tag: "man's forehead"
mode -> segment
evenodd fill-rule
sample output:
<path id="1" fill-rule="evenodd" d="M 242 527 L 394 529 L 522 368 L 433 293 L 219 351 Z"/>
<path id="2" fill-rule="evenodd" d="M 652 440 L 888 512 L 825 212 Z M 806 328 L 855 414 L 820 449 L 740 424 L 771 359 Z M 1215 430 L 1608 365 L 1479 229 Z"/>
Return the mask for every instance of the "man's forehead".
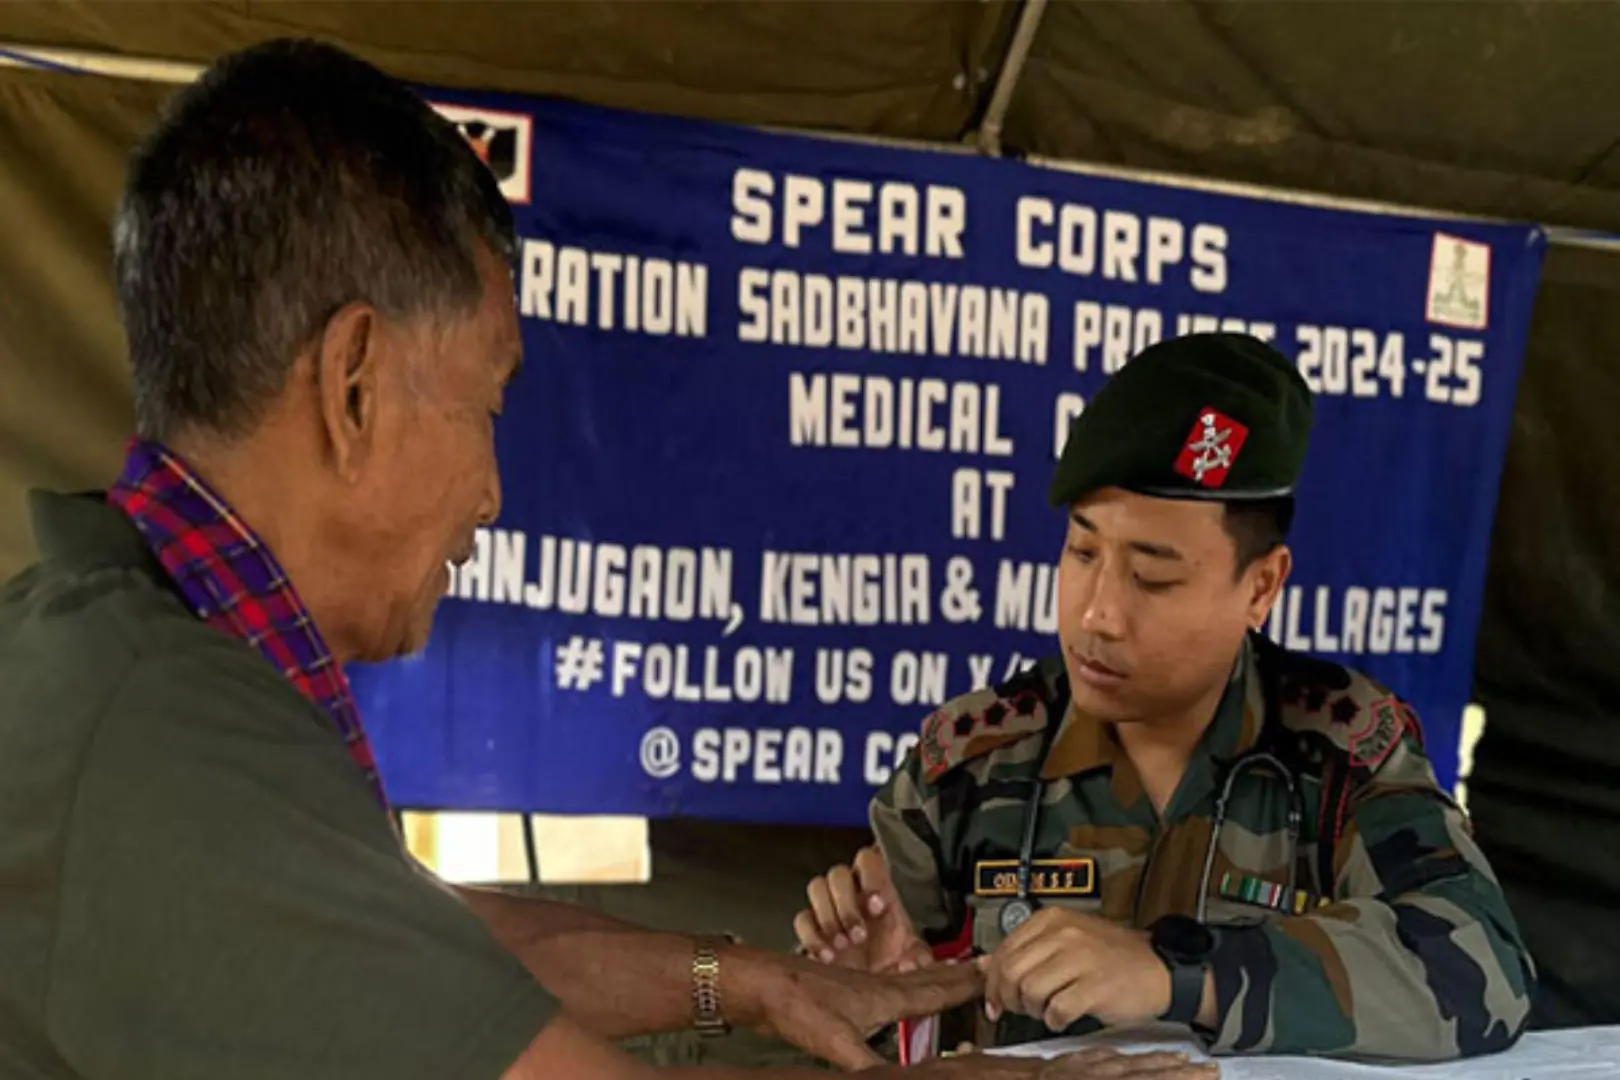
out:
<path id="1" fill-rule="evenodd" d="M 1224 505 L 1215 501 L 1159 498 L 1116 489 L 1103 489 L 1073 504 L 1069 510 L 1072 526 L 1106 539 L 1117 540 L 1137 545 L 1157 546 L 1187 551 L 1218 541 L 1223 532 Z"/>
<path id="2" fill-rule="evenodd" d="M 484 298 L 480 313 L 488 344 L 486 359 L 501 382 L 507 381 L 522 364 L 523 344 L 518 314 L 517 299 L 508 269 L 486 251 L 481 261 L 481 271 L 484 282 Z"/>
<path id="3" fill-rule="evenodd" d="M 1134 522 L 1179 523 L 1198 525 L 1211 523 L 1219 525 L 1224 513 L 1224 504 L 1218 500 L 1193 498 L 1187 499 L 1147 495 L 1119 488 L 1103 488 L 1089 494 L 1071 505 L 1071 517 L 1082 517 L 1095 523 L 1102 521 L 1119 524 Z"/>
<path id="4" fill-rule="evenodd" d="M 515 306 L 509 301 L 500 313 L 493 334 L 491 356 L 498 375 L 503 381 L 511 377 L 521 365 L 523 358 L 524 344 Z"/>

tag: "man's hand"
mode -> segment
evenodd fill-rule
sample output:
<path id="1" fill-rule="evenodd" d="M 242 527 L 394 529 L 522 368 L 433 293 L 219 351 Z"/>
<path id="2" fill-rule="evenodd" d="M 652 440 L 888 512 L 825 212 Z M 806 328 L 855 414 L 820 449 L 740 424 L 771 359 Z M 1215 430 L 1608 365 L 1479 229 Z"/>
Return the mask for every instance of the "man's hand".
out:
<path id="1" fill-rule="evenodd" d="M 734 1023 L 783 1040 L 812 1055 L 846 1068 L 863 1068 L 883 1062 L 866 1043 L 872 1033 L 899 1019 L 929 1015 L 980 998 L 984 986 L 982 974 L 973 964 L 941 964 L 903 974 L 876 974 L 740 948 L 722 951 L 722 1001 Z"/>
<path id="2" fill-rule="evenodd" d="M 1194 1064 L 1181 1054 L 1160 1052 L 1137 1054 L 1122 1053 L 1107 1049 L 1093 1048 L 1050 1060 L 972 1055 L 942 1059 L 904 1070 L 904 1076 L 918 1080 L 1129 1080 L 1212 1080 L 1219 1076 L 1219 1067 L 1213 1063 Z"/>
<path id="3" fill-rule="evenodd" d="M 1170 1006 L 1171 986 L 1170 971 L 1150 947 L 1147 933 L 1117 926 L 1095 916 L 1046 907 L 1010 935 L 992 955 L 979 961 L 986 975 L 986 1009 L 992 1020 L 1007 1011 L 1041 1019 L 1052 1031 L 1062 1031 L 1082 1017 L 1091 1016 L 1108 1025 L 1126 1025 L 1154 1021 Z"/>
<path id="4" fill-rule="evenodd" d="M 863 971 L 903 973 L 932 965 L 933 957 L 904 912 L 880 850 L 872 845 L 859 851 L 852 866 L 838 866 L 811 881 L 807 889 L 810 906 L 795 917 L 794 930 L 807 955 L 827 963 Z"/>
<path id="5" fill-rule="evenodd" d="M 722 999 L 738 996 L 737 1021 L 767 1036 L 785 1040 L 806 1052 L 845 1069 L 865 1069 L 885 1064 L 866 1042 L 872 1031 L 902 1018 L 930 1014 L 967 1002 L 983 993 L 982 976 L 974 964 L 941 964 L 907 974 L 877 975 L 741 949 L 722 959 Z M 1123 1055 L 1096 1049 L 1049 1061 L 973 1054 L 939 1060 L 905 1072 L 921 1080 L 1088 1080 L 1141 1077 L 1156 1080 L 1202 1080 L 1219 1075 L 1213 1066 L 1192 1066 L 1182 1054 Z M 736 977 L 727 984 L 726 964 L 735 963 Z"/>
<path id="6" fill-rule="evenodd" d="M 1184 1055 L 1158 1052 L 1133 1055 L 1095 1048 L 1051 1060 L 974 1055 L 946 1058 L 913 1067 L 879 1066 L 864 1073 L 869 1080 L 1213 1080 L 1220 1074 L 1215 1064 L 1192 1065 Z M 564 1017 L 550 1022 L 518 1061 L 502 1074 L 501 1080 L 655 1080 L 671 1073 L 635 1062 Z M 748 1070 L 746 1075 L 763 1080 L 827 1080 L 824 1070 L 791 1067 Z M 676 1070 L 685 1080 L 737 1080 L 745 1070 L 703 1066 Z"/>

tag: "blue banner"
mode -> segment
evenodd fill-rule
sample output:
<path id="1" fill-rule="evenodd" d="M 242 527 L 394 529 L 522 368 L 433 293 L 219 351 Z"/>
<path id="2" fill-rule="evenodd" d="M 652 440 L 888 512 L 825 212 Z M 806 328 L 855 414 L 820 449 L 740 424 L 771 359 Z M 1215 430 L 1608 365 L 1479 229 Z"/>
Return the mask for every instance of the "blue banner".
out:
<path id="1" fill-rule="evenodd" d="M 1441 781 L 1454 781 L 1459 723 L 1467 699 L 1495 499 L 1544 239 L 1537 229 L 1324 209 L 1112 179 L 1007 161 L 775 134 L 502 96 L 433 94 L 494 169 L 516 209 L 521 248 L 516 286 L 528 356 L 498 426 L 505 510 L 452 582 L 425 655 L 354 673 L 391 795 L 403 805 L 855 825 L 933 707 L 1056 651 L 1053 569 L 1065 525 L 1044 494 L 1068 422 L 1130 355 L 1161 337 L 1219 328 L 1256 333 L 1293 357 L 1319 398 L 1295 537 L 1296 571 L 1267 629 L 1281 643 L 1353 665 L 1390 684 L 1419 709 Z"/>

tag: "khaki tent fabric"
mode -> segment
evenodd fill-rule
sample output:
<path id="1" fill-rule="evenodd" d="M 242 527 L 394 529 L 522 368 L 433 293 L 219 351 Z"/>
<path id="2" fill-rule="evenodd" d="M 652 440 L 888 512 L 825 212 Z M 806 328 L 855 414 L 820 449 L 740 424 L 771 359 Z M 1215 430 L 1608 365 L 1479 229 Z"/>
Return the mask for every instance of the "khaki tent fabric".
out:
<path id="1" fill-rule="evenodd" d="M 1006 123 L 1006 144 L 1036 153 L 1544 223 L 1620 230 L 1620 158 L 1615 157 L 1617 128 L 1601 103 L 1620 99 L 1620 66 L 1610 59 L 1620 36 L 1620 4 L 1608 2 L 1529 3 L 1477 0 L 1190 2 L 1071 2 L 1048 5 Z"/>
<path id="2" fill-rule="evenodd" d="M 0 39 L 201 63 L 259 40 L 285 35 L 318 36 L 349 48 L 401 78 L 434 85 L 572 97 L 604 105 L 721 120 L 950 140 L 968 127 L 980 88 L 1003 51 L 1012 6 L 1004 0 L 877 0 L 718 2 L 610 0 L 603 2 L 301 2 L 259 3 L 194 0 L 184 3 L 0 3 Z M 956 78 L 964 70 L 976 73 L 971 84 Z"/>
<path id="3" fill-rule="evenodd" d="M 150 84 L 0 69 L 0 354 L 0 579 L 19 569 L 34 553 L 24 510 L 24 489 L 31 486 L 87 486 L 108 481 L 116 470 L 122 440 L 131 430 L 132 414 L 122 334 L 116 321 L 110 275 L 109 224 L 122 180 L 124 159 L 136 139 L 150 124 L 168 89 Z"/>
<path id="4" fill-rule="evenodd" d="M 1479 698 L 1487 709 L 1489 729 L 1478 747 L 1468 793 L 1477 836 L 1490 853 L 1544 977 L 1535 1019 L 1541 1026 L 1620 1023 L 1620 765 L 1617 708 L 1620 702 L 1620 428 L 1614 420 L 1620 396 L 1620 256 L 1566 248 L 1553 250 L 1545 265 L 1529 342 L 1529 364 L 1520 387 L 1495 525 L 1476 665 Z"/>
<path id="5" fill-rule="evenodd" d="M 1053 0 L 1045 6 L 1004 127 L 1008 149 L 1558 224 L 1620 230 L 1620 159 L 1605 104 L 1620 97 L 1620 68 L 1612 58 L 1620 33 L 1620 5 L 1606 0 L 1310 0 Z M 404 78 L 442 85 L 566 96 L 613 106 L 725 120 L 933 140 L 963 139 L 981 118 L 1023 5 L 1011 0 L 537 0 L 533 2 L 265 2 L 194 0 L 183 3 L 0 3 L 0 40 L 199 62 L 266 37 L 308 33 L 347 45 Z"/>

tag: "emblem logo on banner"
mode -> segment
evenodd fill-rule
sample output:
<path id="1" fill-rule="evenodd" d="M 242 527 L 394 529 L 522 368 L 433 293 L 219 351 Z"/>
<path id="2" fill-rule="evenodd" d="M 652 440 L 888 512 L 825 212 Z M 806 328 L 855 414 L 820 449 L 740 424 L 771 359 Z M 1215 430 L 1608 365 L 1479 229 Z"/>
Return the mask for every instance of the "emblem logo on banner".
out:
<path id="1" fill-rule="evenodd" d="M 1491 260 L 1491 246 L 1438 232 L 1434 236 L 1430 268 L 1427 308 L 1427 319 L 1431 322 L 1462 329 L 1484 330 L 1488 327 Z"/>
<path id="2" fill-rule="evenodd" d="M 523 114 L 432 103 L 435 109 L 455 125 L 496 178 L 503 194 L 509 202 L 522 205 L 530 202 L 530 166 L 533 136 L 532 117 Z"/>

